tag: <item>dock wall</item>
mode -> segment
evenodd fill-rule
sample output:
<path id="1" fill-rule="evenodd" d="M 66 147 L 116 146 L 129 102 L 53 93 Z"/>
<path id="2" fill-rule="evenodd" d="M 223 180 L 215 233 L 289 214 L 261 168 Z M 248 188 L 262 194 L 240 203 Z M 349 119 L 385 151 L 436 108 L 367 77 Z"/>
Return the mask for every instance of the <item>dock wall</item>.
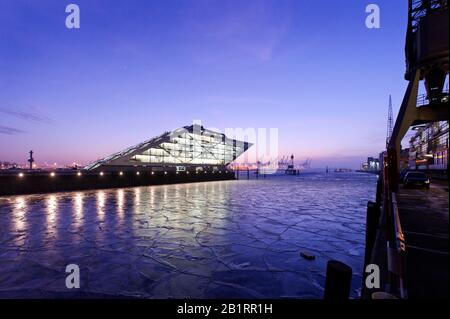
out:
<path id="1" fill-rule="evenodd" d="M 38 193 L 45 193 L 67 191 L 126 187 L 168 184 L 215 181 L 235 179 L 233 172 L 227 171 L 225 172 L 210 172 L 206 173 L 202 172 L 197 173 L 175 172 L 163 172 L 132 174 L 132 173 L 120 175 L 116 173 L 104 173 L 101 175 L 98 173 L 88 173 L 58 174 L 57 172 L 51 175 L 51 172 L 31 174 L 24 173 L 20 175 L 16 174 L 0 175 L 0 196 L 18 195 Z"/>

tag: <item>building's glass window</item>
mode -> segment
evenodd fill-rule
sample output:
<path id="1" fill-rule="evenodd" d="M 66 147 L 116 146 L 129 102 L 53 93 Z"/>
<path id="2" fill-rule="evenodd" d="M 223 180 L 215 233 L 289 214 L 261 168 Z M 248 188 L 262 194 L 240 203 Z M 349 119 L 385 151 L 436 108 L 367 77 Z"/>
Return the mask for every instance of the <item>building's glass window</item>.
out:
<path id="1" fill-rule="evenodd" d="M 222 135 L 211 135 L 195 134 L 188 132 L 184 132 L 171 138 L 170 141 L 161 143 L 158 148 L 151 148 L 138 155 L 134 156 L 132 160 L 148 163 L 174 163 L 197 164 L 220 165 L 224 165 L 231 162 L 235 159 L 237 154 L 242 154 L 245 150 L 244 143 L 240 142 L 235 143 L 231 140 L 222 137 Z"/>

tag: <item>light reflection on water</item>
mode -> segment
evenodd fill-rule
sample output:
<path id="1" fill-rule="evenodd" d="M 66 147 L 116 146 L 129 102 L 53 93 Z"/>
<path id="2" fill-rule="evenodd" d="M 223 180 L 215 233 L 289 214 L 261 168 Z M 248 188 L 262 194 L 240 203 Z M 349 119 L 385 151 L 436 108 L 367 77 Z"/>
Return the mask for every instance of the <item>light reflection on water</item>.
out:
<path id="1" fill-rule="evenodd" d="M 374 198 L 376 177 L 371 175 L 348 173 L 332 174 L 306 173 L 300 176 L 270 176 L 264 179 L 169 185 L 0 198 L 0 243 L 0 262 L 22 263 L 20 270 L 0 267 L 0 296 L 23 296 L 40 296 L 44 291 L 59 296 L 64 284 L 65 266 L 69 263 L 78 263 L 82 273 L 82 288 L 78 293 L 106 296 L 111 294 L 158 298 L 175 297 L 260 297 L 320 298 L 322 294 L 326 262 L 332 258 L 349 263 L 355 274 L 352 295 L 357 296 L 360 283 L 364 244 L 365 203 Z M 31 283 L 27 274 L 31 271 L 54 283 L 49 286 L 38 280 Z M 299 256 L 299 252 L 306 249 L 316 255 L 316 261 L 306 261 Z M 46 264 L 41 271 L 36 270 L 36 264 Z M 10 251 L 26 251 L 14 256 Z M 31 288 L 21 293 L 20 286 Z"/>
<path id="2" fill-rule="evenodd" d="M 105 206 L 106 198 L 105 191 L 101 190 L 99 191 L 98 191 L 96 195 L 97 205 L 97 215 L 99 220 L 103 220 L 103 219 L 105 212 Z"/>
<path id="3" fill-rule="evenodd" d="M 26 200 L 24 196 L 20 196 L 16 197 L 15 202 L 13 206 L 13 215 L 14 227 L 17 232 L 20 232 L 26 229 L 26 220 L 25 216 L 27 207 L 26 206 Z"/>
<path id="4" fill-rule="evenodd" d="M 79 229 L 81 226 L 83 215 L 84 214 L 83 210 L 83 206 L 84 194 L 81 192 L 76 192 L 73 199 L 74 205 L 74 214 L 75 212 L 74 218 L 74 222 L 73 222 L 75 229 Z"/>
<path id="5" fill-rule="evenodd" d="M 49 231 L 47 233 L 49 234 L 55 227 L 57 220 L 58 207 L 58 203 L 56 195 L 52 194 L 46 196 L 46 224 Z"/>

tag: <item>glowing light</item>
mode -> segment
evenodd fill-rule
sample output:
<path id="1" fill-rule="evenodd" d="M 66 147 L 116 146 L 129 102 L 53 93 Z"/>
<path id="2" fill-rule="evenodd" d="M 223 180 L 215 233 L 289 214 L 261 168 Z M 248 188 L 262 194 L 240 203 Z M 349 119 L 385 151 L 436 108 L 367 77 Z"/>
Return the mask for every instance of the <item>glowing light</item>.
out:
<path id="1" fill-rule="evenodd" d="M 186 171 L 186 174 L 189 174 L 189 171 Z"/>
<path id="2" fill-rule="evenodd" d="M 176 174 L 178 175 L 179 173 L 177 170 Z"/>
<path id="3" fill-rule="evenodd" d="M 103 176 L 105 174 L 102 172 L 100 172 L 100 176 Z"/>
<path id="4" fill-rule="evenodd" d="M 154 172 L 152 170 L 151 175 L 154 175 Z"/>
<path id="5" fill-rule="evenodd" d="M 81 176 L 82 175 L 81 172 L 77 172 L 77 176 Z"/>
<path id="6" fill-rule="evenodd" d="M 55 175 L 54 171 L 53 173 L 52 171 L 50 174 L 51 177 L 54 177 Z"/>
<path id="7" fill-rule="evenodd" d="M 23 177 L 25 175 L 23 173 L 19 173 L 18 175 L 19 177 Z"/>
<path id="8" fill-rule="evenodd" d="M 136 171 L 136 175 L 140 175 L 140 174 L 139 170 L 137 173 Z"/>
<path id="9" fill-rule="evenodd" d="M 164 173 L 165 174 L 167 174 L 166 170 Z"/>
<path id="10" fill-rule="evenodd" d="M 119 175 L 122 176 L 123 174 L 122 170 L 121 172 L 120 170 Z"/>

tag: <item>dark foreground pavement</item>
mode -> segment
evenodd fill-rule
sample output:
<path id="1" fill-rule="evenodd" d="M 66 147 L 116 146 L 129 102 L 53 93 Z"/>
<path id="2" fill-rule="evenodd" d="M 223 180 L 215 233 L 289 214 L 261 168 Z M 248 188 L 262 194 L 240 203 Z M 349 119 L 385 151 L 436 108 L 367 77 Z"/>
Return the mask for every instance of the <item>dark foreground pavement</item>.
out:
<path id="1" fill-rule="evenodd" d="M 400 186 L 397 199 L 399 207 L 399 213 L 406 243 L 406 270 L 408 295 L 410 299 L 435 298 L 449 298 L 449 202 L 448 181 L 432 181 L 431 190 L 421 189 L 405 189 Z"/>

